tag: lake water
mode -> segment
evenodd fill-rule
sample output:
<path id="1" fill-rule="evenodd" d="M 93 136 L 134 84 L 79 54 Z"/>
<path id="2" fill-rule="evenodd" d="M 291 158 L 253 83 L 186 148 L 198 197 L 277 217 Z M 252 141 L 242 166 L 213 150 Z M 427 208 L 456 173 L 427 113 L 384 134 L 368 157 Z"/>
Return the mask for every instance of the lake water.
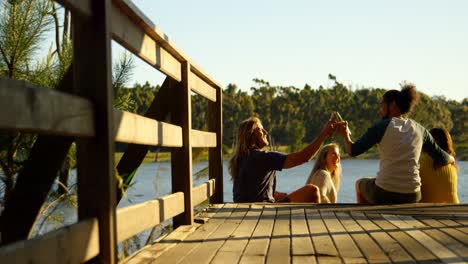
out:
<path id="1" fill-rule="evenodd" d="M 118 207 L 123 207 L 133 203 L 141 202 L 168 194 L 170 193 L 171 187 L 171 166 L 169 162 L 160 162 L 158 163 L 147 163 L 142 165 L 138 171 L 132 186 L 128 190 L 127 195 L 128 199 L 123 200 Z M 355 193 L 354 184 L 357 179 L 363 177 L 375 177 L 379 164 L 379 160 L 342 160 L 342 166 L 343 170 L 341 180 L 341 186 L 338 195 L 338 203 L 356 203 Z M 309 161 L 309 162 L 291 169 L 286 169 L 277 173 L 277 190 L 288 193 L 297 189 L 303 186 L 312 168 L 315 161 Z M 458 177 L 458 191 L 460 202 L 464 203 L 468 202 L 468 161 L 462 161 L 458 163 L 460 170 Z M 224 162 L 224 198 L 225 202 L 232 202 L 232 183 L 227 168 L 227 162 Z M 200 162 L 193 164 L 193 170 L 194 174 L 207 167 L 207 162 Z M 208 180 L 206 175 L 199 179 L 194 179 L 194 187 Z"/>

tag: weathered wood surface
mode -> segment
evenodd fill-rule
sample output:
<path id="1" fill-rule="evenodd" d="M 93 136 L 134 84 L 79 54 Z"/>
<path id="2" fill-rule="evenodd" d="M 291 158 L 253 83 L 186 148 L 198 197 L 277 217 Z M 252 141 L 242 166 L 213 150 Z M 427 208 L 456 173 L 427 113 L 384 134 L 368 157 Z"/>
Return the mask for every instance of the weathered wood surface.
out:
<path id="1" fill-rule="evenodd" d="M 128 263 L 416 263 L 468 263 L 468 205 L 415 204 L 388 206 L 330 205 L 282 204 L 216 204 L 201 216 L 209 219 L 204 225 L 190 227 L 183 226 L 174 233 L 135 254 L 128 259 Z"/>
<path id="2" fill-rule="evenodd" d="M 73 225 L 64 227 L 60 229 L 32 239 L 20 241 L 0 248 L 0 263 L 14 263 L 19 264 L 42 263 L 58 264 L 63 263 L 81 263 L 91 259 L 99 254 L 99 239 L 98 235 L 99 231 L 98 220 L 95 218 L 83 220 Z"/>
<path id="3" fill-rule="evenodd" d="M 112 264 L 117 262 L 116 207 L 117 186 L 115 174 L 114 158 L 113 117 L 112 67 L 111 54 L 111 0 L 93 0 L 91 3 L 92 17 L 87 19 L 74 15 L 73 22 L 73 81 L 76 94 L 92 101 L 94 105 L 94 111 L 95 137 L 90 139 L 77 139 L 77 148 L 78 218 L 80 220 L 97 217 L 99 222 L 99 253 L 97 261 Z"/>

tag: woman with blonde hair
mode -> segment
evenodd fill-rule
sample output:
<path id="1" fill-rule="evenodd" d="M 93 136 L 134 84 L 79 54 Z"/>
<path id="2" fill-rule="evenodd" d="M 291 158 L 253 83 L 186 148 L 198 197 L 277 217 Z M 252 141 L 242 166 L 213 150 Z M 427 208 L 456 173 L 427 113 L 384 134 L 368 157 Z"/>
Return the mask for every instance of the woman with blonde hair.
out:
<path id="1" fill-rule="evenodd" d="M 229 171 L 232 177 L 233 183 L 233 199 L 235 203 L 252 202 L 312 202 L 316 203 L 320 202 L 320 197 L 316 186 L 309 184 L 289 194 L 281 193 L 276 193 L 276 171 L 280 171 L 284 168 L 289 168 L 297 166 L 306 162 L 315 155 L 323 143 L 334 131 L 334 122 L 330 121 L 325 124 L 320 135 L 309 145 L 300 151 L 288 154 L 272 151 L 262 151 L 263 148 L 269 144 L 267 137 L 268 133 L 263 127 L 260 120 L 254 116 L 241 122 L 238 130 L 235 150 L 234 154 L 229 163 Z"/>
<path id="2" fill-rule="evenodd" d="M 340 155 L 339 146 L 334 143 L 326 145 L 322 148 L 313 168 L 306 183 L 307 184 L 313 184 L 320 188 L 321 203 L 337 203 L 337 195 L 339 188 L 340 184 L 341 170 Z"/>

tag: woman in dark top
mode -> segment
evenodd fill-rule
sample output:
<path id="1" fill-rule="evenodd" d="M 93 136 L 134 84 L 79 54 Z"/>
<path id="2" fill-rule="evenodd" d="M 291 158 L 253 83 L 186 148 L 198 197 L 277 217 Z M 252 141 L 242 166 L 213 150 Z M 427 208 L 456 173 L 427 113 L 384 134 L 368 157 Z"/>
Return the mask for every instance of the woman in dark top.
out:
<path id="1" fill-rule="evenodd" d="M 268 133 L 263 127 L 260 120 L 254 116 L 241 122 L 238 131 L 235 152 L 229 163 L 229 169 L 233 182 L 233 200 L 238 203 L 245 202 L 312 202 L 316 203 L 320 202 L 320 197 L 316 185 L 309 184 L 289 194 L 276 193 L 276 170 L 280 171 L 284 168 L 289 168 L 294 167 L 306 162 L 315 155 L 323 143 L 334 131 L 334 122 L 330 121 L 326 123 L 320 135 L 309 145 L 301 151 L 289 154 L 286 154 L 278 152 L 262 151 L 262 149 L 269 144 L 267 137 Z"/>

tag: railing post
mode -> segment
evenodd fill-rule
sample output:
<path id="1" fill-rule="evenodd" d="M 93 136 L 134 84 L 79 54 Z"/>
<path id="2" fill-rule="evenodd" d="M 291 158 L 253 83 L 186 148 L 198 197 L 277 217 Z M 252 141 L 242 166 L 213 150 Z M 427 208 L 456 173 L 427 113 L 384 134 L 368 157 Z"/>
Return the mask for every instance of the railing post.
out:
<path id="1" fill-rule="evenodd" d="M 99 241 L 100 245 L 99 262 L 106 263 L 117 263 L 116 222 L 116 183 L 114 169 L 113 111 L 111 45 L 110 22 L 111 0 L 88 0 L 92 7 L 92 18 L 86 18 L 74 16 L 73 26 L 74 64 L 74 88 L 77 94 L 90 99 L 94 103 L 95 121 L 95 138 L 77 140 L 78 178 L 78 215 L 80 220 L 92 217 L 97 217 L 99 221 Z"/>
<path id="2" fill-rule="evenodd" d="M 181 225 L 192 225 L 194 218 L 193 213 L 192 190 L 192 157 L 191 134 L 192 119 L 191 118 L 191 107 L 190 72 L 190 64 L 187 62 L 183 62 L 181 66 L 182 67 L 181 76 L 181 83 L 174 92 L 171 115 L 171 120 L 173 124 L 181 126 L 182 130 L 183 146 L 180 148 L 173 148 L 171 153 L 172 187 L 172 192 L 184 192 L 184 213 L 181 214 L 173 218 L 173 226 L 175 228 Z"/>
<path id="3" fill-rule="evenodd" d="M 209 101 L 208 110 L 208 120 L 209 132 L 216 132 L 216 148 L 209 148 L 209 179 L 215 179 L 215 191 L 214 195 L 210 199 L 210 203 L 223 203 L 224 198 L 223 197 L 224 192 L 223 187 L 223 170 L 222 147 L 222 91 L 221 87 L 216 87 L 216 102 Z"/>

